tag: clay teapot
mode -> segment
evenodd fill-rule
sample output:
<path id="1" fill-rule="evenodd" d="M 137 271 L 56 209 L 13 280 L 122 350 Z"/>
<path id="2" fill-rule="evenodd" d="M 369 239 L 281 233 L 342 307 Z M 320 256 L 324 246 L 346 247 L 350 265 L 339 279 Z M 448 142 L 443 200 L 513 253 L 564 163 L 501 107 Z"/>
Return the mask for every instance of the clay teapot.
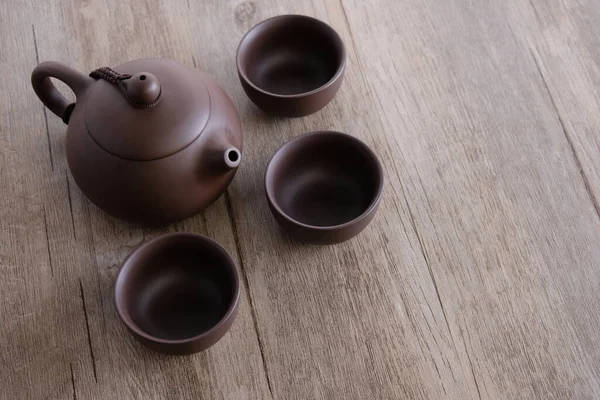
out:
<path id="1" fill-rule="evenodd" d="M 177 221 L 201 211 L 217 199 L 225 190 L 233 178 L 241 160 L 242 134 L 240 119 L 232 101 L 216 82 L 200 71 L 166 59 L 140 59 L 111 68 L 100 68 L 87 75 L 57 62 L 43 62 L 34 69 L 31 79 L 34 90 L 46 107 L 68 124 L 66 144 L 68 164 L 75 181 L 85 195 L 100 208 L 112 215 L 125 220 L 152 225 Z M 76 103 L 70 104 L 49 79 L 56 78 L 70 87 L 76 96 Z"/>

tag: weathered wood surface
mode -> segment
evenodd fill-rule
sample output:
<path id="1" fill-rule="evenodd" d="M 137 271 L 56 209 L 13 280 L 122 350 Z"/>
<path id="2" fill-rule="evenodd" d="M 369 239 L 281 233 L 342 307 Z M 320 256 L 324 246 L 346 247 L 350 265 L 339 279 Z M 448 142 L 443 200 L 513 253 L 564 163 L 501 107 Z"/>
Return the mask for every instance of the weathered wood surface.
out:
<path id="1" fill-rule="evenodd" d="M 4 1 L 0 1 L 0 372 L 1 399 L 199 399 L 388 399 L 392 398 L 511 399 L 590 399 L 600 397 L 600 105 L 600 3 L 595 1 L 515 0 L 500 2 L 392 0 L 290 1 L 188 0 L 130 1 Z M 213 73 L 236 103 L 245 127 L 244 161 L 228 193 L 201 215 L 163 229 L 147 230 L 110 218 L 87 201 L 70 177 L 65 157 L 63 124 L 40 104 L 30 87 L 29 74 L 39 60 L 60 60 L 84 71 L 147 56 L 165 56 Z M 244 277 L 242 304 L 232 331 L 212 349 L 194 356 L 174 358 L 154 354 L 132 340 L 118 320 L 112 302 L 113 282 L 121 261 L 140 241 L 173 230 L 200 232 L 217 239 L 237 258 Z M 271 217 L 263 193 L 263 172 L 269 157 L 281 144 L 303 131 L 334 128 L 361 138 L 379 154 L 387 174 L 382 206 L 372 225 L 360 236 L 341 245 L 326 247 L 305 246 L 285 238 Z M 302 119 L 272 119 L 260 113 L 246 98 L 237 80 L 234 57 L 238 40 L 255 22 L 284 12 L 312 15 L 329 23 L 343 36 L 349 55 L 346 79 L 336 99 L 323 111 Z"/>

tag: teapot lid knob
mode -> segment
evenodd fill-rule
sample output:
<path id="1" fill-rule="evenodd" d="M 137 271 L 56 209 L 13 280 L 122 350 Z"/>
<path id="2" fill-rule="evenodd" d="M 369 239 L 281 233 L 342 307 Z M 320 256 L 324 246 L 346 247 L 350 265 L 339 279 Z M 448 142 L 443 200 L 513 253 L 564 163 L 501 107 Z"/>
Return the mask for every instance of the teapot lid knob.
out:
<path id="1" fill-rule="evenodd" d="M 153 106 L 159 99 L 161 95 L 161 87 L 156 76 L 150 73 L 141 72 L 133 75 L 130 78 L 123 81 L 128 99 L 133 105 L 139 108 L 147 108 Z"/>
<path id="2" fill-rule="evenodd" d="M 122 93 L 130 104 L 136 108 L 141 108 L 143 109 L 152 107 L 158 103 L 161 97 L 162 89 L 156 76 L 147 72 L 140 72 L 132 75 L 119 73 L 107 67 L 103 67 L 91 72 L 89 77 L 105 80 L 118 86 Z"/>

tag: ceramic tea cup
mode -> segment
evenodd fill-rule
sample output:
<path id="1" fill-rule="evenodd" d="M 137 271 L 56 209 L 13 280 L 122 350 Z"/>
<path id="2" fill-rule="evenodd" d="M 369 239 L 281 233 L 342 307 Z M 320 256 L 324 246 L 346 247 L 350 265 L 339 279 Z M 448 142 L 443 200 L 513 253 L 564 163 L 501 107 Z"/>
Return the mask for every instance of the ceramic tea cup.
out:
<path id="1" fill-rule="evenodd" d="M 323 108 L 333 99 L 342 82 L 346 61 L 346 51 L 340 36 L 328 25 L 321 21 L 307 16 L 297 15 L 280 15 L 266 20 L 253 27 L 242 39 L 238 47 L 236 58 L 239 77 L 244 90 L 250 99 L 266 113 L 277 116 L 298 117 L 309 115 Z"/>
<path id="2" fill-rule="evenodd" d="M 378 207 L 381 197 L 384 182 L 382 167 L 375 153 L 363 142 L 347 134 L 332 131 L 310 132 L 295 138 L 285 144 L 274 154 L 267 167 L 265 178 L 266 196 L 273 215 L 284 231 L 302 241 L 315 244 L 332 244 L 342 242 L 356 236 L 370 223 Z"/>
<path id="3" fill-rule="evenodd" d="M 202 351 L 216 343 L 230 328 L 237 313 L 239 297 L 239 275 L 233 260 L 221 245 L 209 238 L 191 233 L 169 233 L 150 240 L 133 251 L 124 262 L 116 280 L 115 291 L 115 301 L 118 314 L 132 335 L 143 344 L 159 352 L 182 355 Z"/>

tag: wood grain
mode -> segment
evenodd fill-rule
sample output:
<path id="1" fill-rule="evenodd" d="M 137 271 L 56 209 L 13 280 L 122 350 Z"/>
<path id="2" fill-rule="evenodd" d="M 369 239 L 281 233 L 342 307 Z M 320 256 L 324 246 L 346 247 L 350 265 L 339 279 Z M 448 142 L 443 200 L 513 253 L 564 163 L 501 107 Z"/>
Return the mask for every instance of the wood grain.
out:
<path id="1" fill-rule="evenodd" d="M 598 329 L 597 313 L 599 280 L 598 273 L 598 220 L 571 150 L 531 55 L 510 26 L 505 6 L 451 1 L 425 11 L 420 2 L 404 2 L 402 10 L 391 7 L 377 8 L 372 4 L 348 3 L 350 26 L 360 25 L 357 46 L 371 66 L 368 78 L 388 127 L 395 134 L 385 136 L 406 172 L 400 172 L 421 242 L 446 313 L 454 343 L 465 351 L 479 395 L 485 398 L 594 398 L 598 392 L 597 368 L 600 360 L 589 339 Z M 378 24 L 361 24 L 363 13 L 368 13 Z M 385 41 L 373 40 L 385 36 Z"/>
<path id="2" fill-rule="evenodd" d="M 600 397 L 600 294 L 599 137 L 599 73 L 600 5 L 593 1 L 565 2 L 539 0 L 496 2 L 395 0 L 261 1 L 218 0 L 52 1 L 36 1 L 0 2 L 0 259 L 0 374 L 2 399 L 192 399 L 390 399 L 394 398 L 465 399 L 590 399 Z M 225 196 L 199 216 L 161 229 L 144 229 L 110 218 L 86 200 L 67 171 L 63 123 L 44 109 L 29 86 L 29 73 L 40 60 L 60 60 L 84 71 L 147 56 L 169 57 L 213 74 L 235 101 L 245 126 L 243 165 Z M 212 349 L 191 357 L 165 357 L 148 351 L 131 339 L 117 317 L 112 302 L 113 282 L 122 259 L 143 240 L 173 230 L 199 232 L 219 240 L 237 260 L 244 277 L 243 301 L 232 331 Z M 275 225 L 264 198 L 263 173 L 269 158 L 281 144 L 302 132 L 325 129 L 342 130 L 362 139 L 380 155 L 387 176 L 382 206 L 372 225 L 357 238 L 337 246 L 315 247 L 291 241 Z M 346 79 L 336 99 L 321 112 L 302 119 L 269 118 L 257 110 L 242 93 L 235 68 L 235 50 L 240 37 L 258 21 L 284 12 L 312 15 L 329 23 L 341 34 L 349 53 Z"/>
<path id="3" fill-rule="evenodd" d="M 374 56 L 367 58 L 376 72 L 368 75 L 386 121 L 398 123 L 389 125 L 390 130 L 399 125 L 394 135 L 386 135 L 407 170 L 402 176 L 419 235 L 449 321 L 450 329 L 457 347 L 464 347 L 481 398 L 590 398 L 598 395 L 597 367 L 600 361 L 588 338 L 597 331 L 599 319 L 590 317 L 598 303 L 598 219 L 579 173 L 579 169 L 528 48 L 523 46 L 509 25 L 503 5 L 473 4 L 454 0 L 424 12 L 420 2 L 405 2 L 400 13 L 389 7 L 374 17 L 379 23 L 361 27 L 362 51 Z M 358 25 L 360 15 L 375 8 L 350 3 Z M 372 39 L 386 36 L 385 42 Z"/>
<path id="4" fill-rule="evenodd" d="M 600 15 L 600 7 L 594 1 L 584 1 L 577 4 L 556 2 L 552 2 L 549 6 L 542 2 L 530 0 L 525 7 L 510 3 L 508 9 L 514 22 L 513 29 L 519 32 L 525 46 L 529 47 L 551 102 L 582 175 L 584 183 L 597 212 L 600 216 L 599 198 L 600 194 L 600 149 L 598 131 L 600 124 L 598 86 L 600 82 L 600 52 L 597 47 L 600 42 L 600 29 L 596 28 Z M 515 15 L 520 14 L 518 20 L 528 22 L 519 24 Z"/>

